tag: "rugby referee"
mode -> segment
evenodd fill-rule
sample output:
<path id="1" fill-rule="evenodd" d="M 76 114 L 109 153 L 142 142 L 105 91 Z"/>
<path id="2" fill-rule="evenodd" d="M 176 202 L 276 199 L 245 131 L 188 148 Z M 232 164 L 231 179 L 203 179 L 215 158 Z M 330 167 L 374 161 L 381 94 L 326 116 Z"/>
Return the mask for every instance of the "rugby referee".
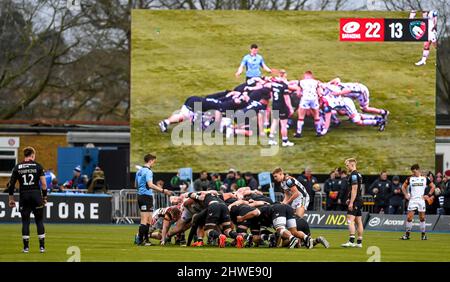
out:
<path id="1" fill-rule="evenodd" d="M 43 221 L 44 217 L 44 207 L 47 201 L 47 189 L 45 176 L 43 167 L 35 161 L 36 152 L 34 148 L 30 147 L 26 147 L 23 151 L 24 155 L 24 161 L 16 165 L 13 169 L 11 177 L 8 184 L 9 200 L 9 207 L 14 209 L 15 205 L 14 193 L 16 182 L 19 181 L 19 210 L 21 214 L 22 224 L 23 252 L 28 253 L 29 251 L 30 226 L 30 216 L 32 211 L 34 214 L 41 254 L 45 252 L 45 230 Z"/>
<path id="2" fill-rule="evenodd" d="M 250 80 L 248 79 L 256 77 L 261 77 L 261 72 L 260 68 L 262 67 L 266 72 L 272 73 L 272 70 L 266 65 L 262 56 L 258 54 L 258 47 L 255 43 L 250 46 L 250 54 L 245 55 L 242 60 L 240 65 L 236 73 L 236 77 L 239 77 L 243 71 L 244 65 L 246 68 L 246 80 Z"/>
<path id="3" fill-rule="evenodd" d="M 150 154 L 144 155 L 144 166 L 137 171 L 135 181 L 135 185 L 138 191 L 138 205 L 140 210 L 141 218 L 138 234 L 135 243 L 142 246 L 147 246 L 151 245 L 149 238 L 149 229 L 151 222 L 152 218 L 153 206 L 153 190 L 163 193 L 168 196 L 172 195 L 172 191 L 159 187 L 153 183 L 153 173 L 151 169 L 156 161 L 156 156 Z"/>

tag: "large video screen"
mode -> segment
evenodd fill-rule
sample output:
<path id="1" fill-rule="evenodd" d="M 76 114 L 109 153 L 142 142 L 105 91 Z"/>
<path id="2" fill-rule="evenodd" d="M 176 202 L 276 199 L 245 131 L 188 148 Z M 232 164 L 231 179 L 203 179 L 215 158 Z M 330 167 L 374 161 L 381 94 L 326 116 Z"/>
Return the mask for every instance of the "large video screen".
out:
<path id="1" fill-rule="evenodd" d="M 419 163 L 424 170 L 434 170 L 435 136 L 435 48 L 431 51 L 426 64 L 415 64 L 422 56 L 423 42 L 349 42 L 340 40 L 340 20 L 347 18 L 409 18 L 408 12 L 306 12 L 274 11 L 163 11 L 133 10 L 131 41 L 131 167 L 141 164 L 145 153 L 155 153 L 158 159 L 157 171 L 173 172 L 182 167 L 192 167 L 195 172 L 203 170 L 221 172 L 231 168 L 253 172 L 270 171 L 279 165 L 289 173 L 299 173 L 308 166 L 316 173 L 327 173 L 335 167 L 342 166 L 345 158 L 357 158 L 361 173 L 374 174 L 384 169 L 397 174 L 407 174 L 412 164 Z M 420 25 L 406 27 L 402 32 L 417 36 L 421 34 Z M 348 24 L 345 29 L 351 34 L 356 27 Z M 378 32 L 375 25 L 372 32 Z"/>

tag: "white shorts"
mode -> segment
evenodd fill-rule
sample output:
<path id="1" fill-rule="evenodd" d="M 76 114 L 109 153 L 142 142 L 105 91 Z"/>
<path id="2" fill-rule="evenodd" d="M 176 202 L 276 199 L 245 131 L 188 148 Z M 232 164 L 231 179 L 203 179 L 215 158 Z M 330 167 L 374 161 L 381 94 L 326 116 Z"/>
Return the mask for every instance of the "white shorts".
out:
<path id="1" fill-rule="evenodd" d="M 429 32 L 428 41 L 431 41 L 433 43 L 437 42 L 437 31 L 436 31 L 432 30 L 434 31 Z"/>
<path id="2" fill-rule="evenodd" d="M 185 208 L 184 207 L 181 217 L 182 221 L 186 223 L 190 223 L 193 217 L 193 215 L 189 209 Z"/>
<path id="3" fill-rule="evenodd" d="M 156 222 L 155 221 L 151 227 L 151 230 L 154 231 L 158 230 L 162 230 L 163 226 L 164 218 L 162 217 L 160 217 Z"/>
<path id="4" fill-rule="evenodd" d="M 354 116 L 358 114 L 358 112 L 352 99 L 347 97 L 345 97 L 344 99 L 343 97 L 344 107 L 344 108 L 348 116 L 350 117 Z"/>
<path id="5" fill-rule="evenodd" d="M 413 211 L 417 210 L 419 212 L 425 212 L 426 210 L 425 200 L 423 199 L 411 199 L 409 202 L 407 209 L 409 211 Z"/>
<path id="6" fill-rule="evenodd" d="M 308 194 L 306 197 L 300 196 L 293 200 L 291 204 L 291 207 L 296 210 L 298 208 L 302 206 L 303 206 L 306 211 L 310 201 L 310 198 Z"/>
<path id="7" fill-rule="evenodd" d="M 369 91 L 367 87 L 363 85 L 361 85 L 360 88 L 361 88 L 361 92 L 358 97 L 358 101 L 360 105 L 361 108 L 364 108 L 369 106 L 369 98 L 370 96 Z"/>
<path id="8" fill-rule="evenodd" d="M 351 117 L 352 122 L 356 123 L 360 123 L 362 120 L 361 115 L 358 113 L 352 116 Z"/>
<path id="9" fill-rule="evenodd" d="M 286 217 L 278 217 L 273 220 L 273 225 L 275 229 L 277 229 L 281 227 L 290 228 L 296 228 L 296 221 L 295 219 L 291 219 L 287 220 Z"/>
<path id="10" fill-rule="evenodd" d="M 317 98 L 308 98 L 302 97 L 300 100 L 299 107 L 303 109 L 319 109 L 319 102 Z"/>
<path id="11" fill-rule="evenodd" d="M 194 116 L 194 112 L 193 112 L 185 105 L 183 105 L 180 110 L 180 114 L 181 114 L 186 117 L 191 118 Z"/>

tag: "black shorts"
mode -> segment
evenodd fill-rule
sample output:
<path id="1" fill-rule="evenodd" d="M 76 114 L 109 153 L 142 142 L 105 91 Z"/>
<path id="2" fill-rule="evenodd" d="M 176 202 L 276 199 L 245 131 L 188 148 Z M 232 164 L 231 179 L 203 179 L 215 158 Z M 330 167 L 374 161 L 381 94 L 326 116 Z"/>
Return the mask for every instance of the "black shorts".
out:
<path id="1" fill-rule="evenodd" d="M 259 235 L 261 232 L 261 225 L 259 219 L 258 221 L 258 217 L 254 217 L 252 218 L 247 220 L 242 224 L 245 226 L 250 229 L 252 235 Z"/>
<path id="2" fill-rule="evenodd" d="M 20 212 L 29 213 L 33 212 L 33 214 L 36 210 L 41 209 L 44 207 L 43 198 L 40 190 L 35 190 L 31 191 L 21 192 L 19 198 L 19 210 Z"/>
<path id="3" fill-rule="evenodd" d="M 273 220 L 279 217 L 284 217 L 287 219 L 285 220 L 294 219 L 294 209 L 290 206 L 284 204 L 280 204 L 279 203 L 272 205 L 272 220 Z"/>
<path id="4" fill-rule="evenodd" d="M 300 231 L 301 231 L 307 235 L 310 235 L 310 230 L 309 226 L 307 222 L 304 218 L 300 218 L 298 217 L 296 218 L 297 230 Z"/>
<path id="5" fill-rule="evenodd" d="M 258 217 L 254 217 L 249 219 L 244 221 L 245 222 L 240 222 L 238 223 L 236 219 L 236 225 L 240 225 L 244 226 L 248 228 L 258 228 L 259 230 L 259 222 Z M 239 209 L 238 210 L 237 215 L 240 216 L 244 216 L 250 212 L 254 211 L 256 208 L 247 205 L 243 205 L 235 208 Z"/>
<path id="6" fill-rule="evenodd" d="M 352 215 L 356 217 L 358 216 L 362 216 L 362 205 L 360 204 L 354 204 L 353 209 L 352 211 L 351 211 L 347 209 L 347 215 Z"/>
<path id="7" fill-rule="evenodd" d="M 288 111 L 287 107 L 280 107 L 274 106 L 272 109 L 272 111 L 277 110 L 279 113 L 279 119 L 282 120 L 288 119 L 289 115 L 289 111 Z"/>
<path id="8" fill-rule="evenodd" d="M 192 218 L 193 225 L 198 226 L 204 226 L 206 222 L 207 214 L 207 209 L 204 209 L 198 213 L 193 215 L 193 220 Z"/>
<path id="9" fill-rule="evenodd" d="M 138 195 L 138 205 L 141 212 L 152 212 L 153 210 L 153 196 L 145 195 Z"/>
<path id="10" fill-rule="evenodd" d="M 256 208 L 246 205 L 241 205 L 243 206 L 239 207 L 239 216 L 244 216 L 248 213 L 254 211 Z"/>
<path id="11" fill-rule="evenodd" d="M 206 216 L 205 224 L 213 224 L 217 225 L 221 224 L 225 222 L 229 222 L 231 221 L 230 216 L 228 209 L 228 208 L 225 204 L 221 203 L 213 203 L 208 206 L 207 211 L 207 218 Z"/>

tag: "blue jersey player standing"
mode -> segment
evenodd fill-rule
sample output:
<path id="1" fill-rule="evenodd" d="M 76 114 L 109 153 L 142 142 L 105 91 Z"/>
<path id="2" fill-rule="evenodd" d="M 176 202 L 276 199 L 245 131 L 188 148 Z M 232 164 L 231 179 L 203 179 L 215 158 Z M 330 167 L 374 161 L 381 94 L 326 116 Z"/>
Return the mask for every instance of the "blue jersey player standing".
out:
<path id="1" fill-rule="evenodd" d="M 139 245 L 146 246 L 151 245 L 149 238 L 149 228 L 151 223 L 153 208 L 153 190 L 163 193 L 168 196 L 172 195 L 172 192 L 158 186 L 153 183 L 153 172 L 151 168 L 155 164 L 156 160 L 156 156 L 150 154 L 144 155 L 144 166 L 137 171 L 135 181 L 135 185 L 138 191 L 138 204 L 140 211 L 140 216 L 141 218 L 137 237 L 135 239 L 135 243 Z"/>

